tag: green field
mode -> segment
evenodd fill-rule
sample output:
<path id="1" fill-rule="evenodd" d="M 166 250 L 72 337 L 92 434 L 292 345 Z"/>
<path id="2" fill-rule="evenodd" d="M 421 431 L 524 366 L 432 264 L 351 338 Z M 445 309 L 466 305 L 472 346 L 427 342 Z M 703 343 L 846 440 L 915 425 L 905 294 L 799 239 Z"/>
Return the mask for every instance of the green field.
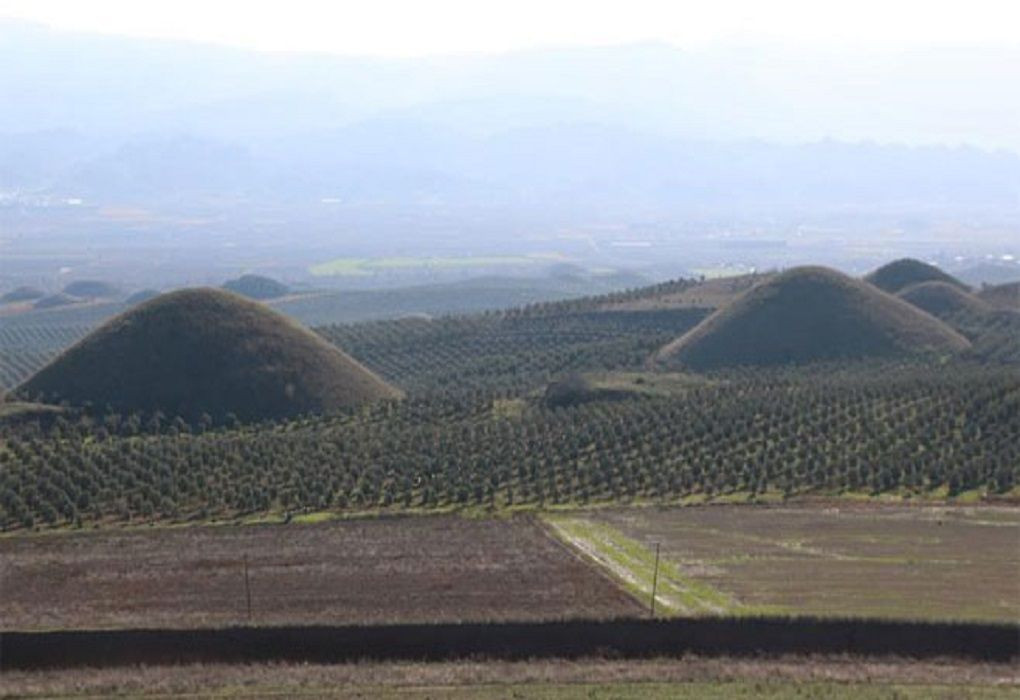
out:
<path id="1" fill-rule="evenodd" d="M 463 256 L 384 257 L 376 258 L 364 258 L 344 257 L 335 259 L 309 267 L 309 272 L 316 276 L 365 276 L 388 271 L 424 269 L 443 269 L 447 270 L 504 267 L 509 266 L 527 266 L 562 261 L 562 255 L 546 253 L 529 255 Z"/>
<path id="2" fill-rule="evenodd" d="M 732 614 L 763 612 L 827 616 L 1014 621 L 1020 619 L 1020 512 L 1014 508 L 988 508 L 852 505 L 836 507 L 777 507 L 755 508 L 735 506 L 608 509 L 549 517 L 550 522 L 558 534 L 618 578 L 633 594 L 646 601 L 650 600 L 655 544 L 662 546 L 657 601 L 659 615 Z"/>

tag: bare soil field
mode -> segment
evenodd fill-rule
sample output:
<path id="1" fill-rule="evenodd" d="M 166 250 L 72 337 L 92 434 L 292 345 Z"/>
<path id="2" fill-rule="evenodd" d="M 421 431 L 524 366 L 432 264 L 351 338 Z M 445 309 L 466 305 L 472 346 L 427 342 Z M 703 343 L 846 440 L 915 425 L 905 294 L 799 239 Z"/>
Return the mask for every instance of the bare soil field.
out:
<path id="1" fill-rule="evenodd" d="M 262 697 L 563 698 L 734 697 L 901 698 L 1014 698 L 1020 685 L 1020 676 L 1014 664 L 978 664 L 942 660 L 927 662 L 802 655 L 764 659 L 687 657 L 640 660 L 596 658 L 573 660 L 533 660 L 518 662 L 475 660 L 439 663 L 409 662 L 389 663 L 367 662 L 331 665 L 281 663 L 241 665 L 202 664 L 168 667 L 150 666 L 34 672 L 5 672 L 0 694 L 12 697 L 94 696 L 165 697 Z"/>
<path id="2" fill-rule="evenodd" d="M 641 608 L 609 579 L 561 545 L 530 519 L 480 520 L 440 516 L 340 521 L 312 524 L 200 527 L 49 534 L 0 538 L 0 629 L 194 628 L 246 624 L 352 624 L 524 620 L 576 617 L 607 617 L 639 613 Z M 244 559 L 248 561 L 252 617 L 248 620 Z"/>
<path id="3" fill-rule="evenodd" d="M 907 619 L 945 619 L 1006 622 L 1020 620 L 1020 509 L 1003 507 L 962 507 L 849 505 L 834 507 L 761 507 L 729 506 L 611 509 L 585 512 L 583 521 L 609 527 L 650 551 L 660 542 L 663 559 L 683 578 L 710 587 L 734 604 L 771 612 L 825 616 L 859 616 Z"/>

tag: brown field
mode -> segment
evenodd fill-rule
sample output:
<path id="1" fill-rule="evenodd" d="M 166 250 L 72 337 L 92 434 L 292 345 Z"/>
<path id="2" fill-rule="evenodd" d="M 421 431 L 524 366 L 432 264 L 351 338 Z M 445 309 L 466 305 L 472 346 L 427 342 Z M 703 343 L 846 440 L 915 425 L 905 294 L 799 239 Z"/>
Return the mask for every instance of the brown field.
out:
<path id="1" fill-rule="evenodd" d="M 178 628 L 223 626 L 248 623 L 243 561 L 247 555 L 254 624 L 341 624 L 400 622 L 524 620 L 572 617 L 603 617 L 631 614 L 641 609 L 627 594 L 556 541 L 530 519 L 474 520 L 456 517 L 425 517 L 341 521 L 313 524 L 201 527 L 0 537 L 0 626 L 9 630 L 151 627 Z"/>
<path id="2" fill-rule="evenodd" d="M 583 517 L 610 526 L 649 548 L 661 542 L 662 555 L 689 578 L 709 585 L 745 605 L 796 614 L 925 619 L 961 619 L 987 621 L 1020 621 L 1020 508 L 887 506 L 846 504 L 838 507 L 761 507 L 729 506 L 614 509 L 590 512 Z"/>
<path id="3" fill-rule="evenodd" d="M 34 672 L 4 672 L 0 695 L 20 697 L 88 696 L 261 697 L 542 698 L 758 698 L 762 697 L 791 698 L 998 698 L 1017 697 L 1020 677 L 1014 664 L 986 664 L 939 660 L 931 662 L 800 655 L 759 659 L 686 657 L 640 660 L 596 658 L 566 660 L 419 662 L 334 664 L 200 664 L 170 667 L 150 666 Z"/>

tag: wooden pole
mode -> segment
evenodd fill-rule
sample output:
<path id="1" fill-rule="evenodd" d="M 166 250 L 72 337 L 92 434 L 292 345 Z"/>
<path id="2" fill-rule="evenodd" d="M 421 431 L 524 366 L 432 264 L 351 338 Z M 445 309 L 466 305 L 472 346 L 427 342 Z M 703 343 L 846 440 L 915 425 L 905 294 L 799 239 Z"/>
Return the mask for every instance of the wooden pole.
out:
<path id="1" fill-rule="evenodd" d="M 655 561 L 653 577 L 653 582 L 650 605 L 650 617 L 654 618 L 655 614 L 655 610 L 657 587 L 658 570 L 659 566 L 660 543 L 656 543 L 655 556 Z"/>
<path id="2" fill-rule="evenodd" d="M 247 618 L 250 623 L 252 619 L 252 604 L 249 575 L 248 557 L 246 553 L 243 560 L 244 566 L 244 578 L 247 609 Z"/>

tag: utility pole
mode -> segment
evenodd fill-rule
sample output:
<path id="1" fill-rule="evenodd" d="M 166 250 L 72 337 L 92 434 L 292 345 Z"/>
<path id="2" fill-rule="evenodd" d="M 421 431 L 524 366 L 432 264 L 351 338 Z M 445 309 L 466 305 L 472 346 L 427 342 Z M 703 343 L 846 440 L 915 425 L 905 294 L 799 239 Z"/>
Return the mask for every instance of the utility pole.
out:
<path id="1" fill-rule="evenodd" d="M 252 621 L 252 603 L 249 576 L 248 557 L 246 553 L 243 560 L 244 578 L 247 609 L 247 616 L 249 623 Z"/>
<path id="2" fill-rule="evenodd" d="M 660 545 L 657 541 L 655 548 L 655 560 L 653 576 L 653 581 L 650 604 L 650 617 L 654 618 L 655 614 L 655 610 L 657 587 L 658 570 L 659 566 Z"/>

